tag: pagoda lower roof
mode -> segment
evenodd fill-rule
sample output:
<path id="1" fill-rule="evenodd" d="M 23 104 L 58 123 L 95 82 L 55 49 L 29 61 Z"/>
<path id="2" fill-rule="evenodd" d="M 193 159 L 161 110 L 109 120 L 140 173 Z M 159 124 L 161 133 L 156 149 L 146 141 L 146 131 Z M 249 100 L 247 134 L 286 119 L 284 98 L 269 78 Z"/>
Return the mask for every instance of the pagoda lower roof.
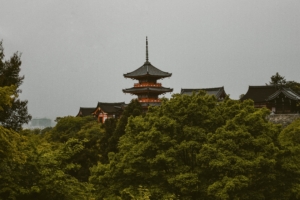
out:
<path id="1" fill-rule="evenodd" d="M 135 70 L 129 73 L 124 74 L 124 77 L 127 78 L 137 79 L 148 76 L 159 79 L 167 77 L 169 77 L 173 74 L 171 73 L 165 72 L 153 66 L 150 62 L 146 61 L 143 66 L 142 66 Z"/>
<path id="2" fill-rule="evenodd" d="M 156 87 L 131 87 L 133 88 L 123 89 L 124 94 L 125 93 L 127 93 L 140 94 L 148 92 L 161 94 L 163 93 L 172 92 L 173 90 L 172 88 Z"/>

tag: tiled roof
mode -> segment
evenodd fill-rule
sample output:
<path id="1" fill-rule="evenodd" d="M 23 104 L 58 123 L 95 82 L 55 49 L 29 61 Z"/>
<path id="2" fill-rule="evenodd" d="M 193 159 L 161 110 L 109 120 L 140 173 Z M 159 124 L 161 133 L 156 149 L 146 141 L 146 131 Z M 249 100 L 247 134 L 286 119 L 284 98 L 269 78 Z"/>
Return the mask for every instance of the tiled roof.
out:
<path id="1" fill-rule="evenodd" d="M 220 97 L 224 92 L 226 96 L 226 94 L 224 88 L 225 87 L 216 87 L 214 88 L 206 88 L 190 89 L 181 89 L 181 94 L 192 95 L 193 92 L 199 92 L 200 90 L 207 91 L 205 92 L 209 95 L 214 95 L 217 99 L 220 98 Z"/>
<path id="2" fill-rule="evenodd" d="M 283 88 L 279 89 L 274 93 L 267 98 L 266 100 L 269 101 L 274 99 L 280 95 L 281 93 L 285 95 L 287 98 L 298 101 L 300 100 L 300 95 L 299 95 L 289 88 Z"/>
<path id="3" fill-rule="evenodd" d="M 102 102 L 98 102 L 97 106 L 98 107 L 94 108 L 94 111 L 99 108 L 104 112 L 110 114 L 116 113 L 120 111 L 125 104 L 125 102 L 120 102 L 110 103 Z"/>
<path id="4" fill-rule="evenodd" d="M 135 94 L 144 93 L 148 91 L 149 91 L 153 93 L 158 93 L 160 94 L 168 92 L 172 92 L 173 90 L 172 88 L 156 87 L 131 87 L 133 88 L 123 89 L 124 94 L 125 93 L 131 93 Z"/>
<path id="5" fill-rule="evenodd" d="M 155 77 L 159 79 L 162 78 L 169 77 L 173 74 L 171 73 L 165 72 L 160 70 L 152 65 L 150 62 L 146 61 L 143 66 L 142 66 L 135 70 L 129 73 L 124 74 L 125 79 L 126 78 L 130 78 L 137 79 L 141 77 L 148 76 L 150 76 Z"/>
<path id="6" fill-rule="evenodd" d="M 91 116 L 94 110 L 95 110 L 94 106 L 93 108 L 89 107 L 80 107 L 78 114 L 76 115 L 77 117 L 80 116 L 82 117 L 87 116 Z"/>
<path id="7" fill-rule="evenodd" d="M 265 102 L 267 98 L 273 94 L 279 89 L 274 86 L 249 86 L 249 88 L 247 92 L 241 99 L 242 101 L 247 99 L 251 99 L 255 102 Z"/>

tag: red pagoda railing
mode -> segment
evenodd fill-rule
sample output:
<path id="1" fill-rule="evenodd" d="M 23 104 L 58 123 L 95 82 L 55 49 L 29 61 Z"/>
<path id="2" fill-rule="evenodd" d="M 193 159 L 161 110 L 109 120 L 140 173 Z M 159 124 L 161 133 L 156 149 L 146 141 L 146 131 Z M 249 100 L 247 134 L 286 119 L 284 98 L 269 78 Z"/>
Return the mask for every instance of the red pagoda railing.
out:
<path id="1" fill-rule="evenodd" d="M 155 87 L 162 87 L 162 84 L 160 83 L 140 83 L 142 84 L 138 83 L 136 83 L 135 82 L 134 87 L 150 87 L 148 86 Z"/>

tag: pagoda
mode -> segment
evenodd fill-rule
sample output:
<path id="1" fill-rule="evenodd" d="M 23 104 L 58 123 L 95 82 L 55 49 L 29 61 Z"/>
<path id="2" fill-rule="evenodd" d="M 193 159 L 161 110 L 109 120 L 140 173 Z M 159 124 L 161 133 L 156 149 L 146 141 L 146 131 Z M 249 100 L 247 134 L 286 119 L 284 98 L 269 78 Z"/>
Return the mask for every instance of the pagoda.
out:
<path id="1" fill-rule="evenodd" d="M 133 95 L 137 95 L 138 99 L 138 100 L 142 105 L 145 109 L 146 108 L 151 105 L 153 106 L 158 105 L 160 105 L 160 99 L 157 97 L 160 95 L 168 92 L 172 92 L 173 90 L 172 88 L 168 88 L 162 87 L 162 84 L 157 82 L 157 80 L 162 79 L 167 77 L 171 77 L 172 73 L 165 72 L 155 67 L 149 62 L 148 49 L 148 41 L 146 36 L 146 61 L 142 66 L 135 70 L 129 73 L 124 74 L 124 77 L 133 79 L 138 80 L 138 83 L 134 83 L 134 87 L 126 89 L 122 89 L 124 93 L 129 93 Z"/>

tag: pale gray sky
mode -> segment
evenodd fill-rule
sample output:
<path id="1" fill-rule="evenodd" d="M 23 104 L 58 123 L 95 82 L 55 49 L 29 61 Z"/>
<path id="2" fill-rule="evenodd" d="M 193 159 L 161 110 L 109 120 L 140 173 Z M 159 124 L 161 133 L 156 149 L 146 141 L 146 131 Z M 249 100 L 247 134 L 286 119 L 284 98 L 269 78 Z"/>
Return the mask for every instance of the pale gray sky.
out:
<path id="1" fill-rule="evenodd" d="M 148 36 L 149 44 L 149 60 L 153 65 L 162 70 L 172 73 L 172 77 L 159 81 L 166 87 L 174 88 L 174 93 L 179 93 L 182 88 L 203 88 L 224 86 L 227 93 L 234 99 L 238 99 L 240 94 L 246 93 L 249 85 L 263 85 L 268 82 L 271 76 L 278 72 L 289 80 L 300 81 L 300 0 L 195 0 L 191 1 L 173 0 L 105 0 L 29 0 L 0 0 L 0 39 L 2 39 L 7 60 L 15 51 L 22 52 L 22 69 L 21 74 L 25 76 L 21 98 L 29 101 L 28 106 L 30 114 L 34 117 L 49 117 L 53 119 L 59 116 L 76 115 L 80 107 L 95 107 L 98 101 L 107 102 L 115 102 L 124 101 L 128 103 L 134 96 L 123 94 L 122 89 L 132 87 L 135 81 L 123 78 L 123 74 L 135 70 L 145 62 L 145 37 Z"/>

